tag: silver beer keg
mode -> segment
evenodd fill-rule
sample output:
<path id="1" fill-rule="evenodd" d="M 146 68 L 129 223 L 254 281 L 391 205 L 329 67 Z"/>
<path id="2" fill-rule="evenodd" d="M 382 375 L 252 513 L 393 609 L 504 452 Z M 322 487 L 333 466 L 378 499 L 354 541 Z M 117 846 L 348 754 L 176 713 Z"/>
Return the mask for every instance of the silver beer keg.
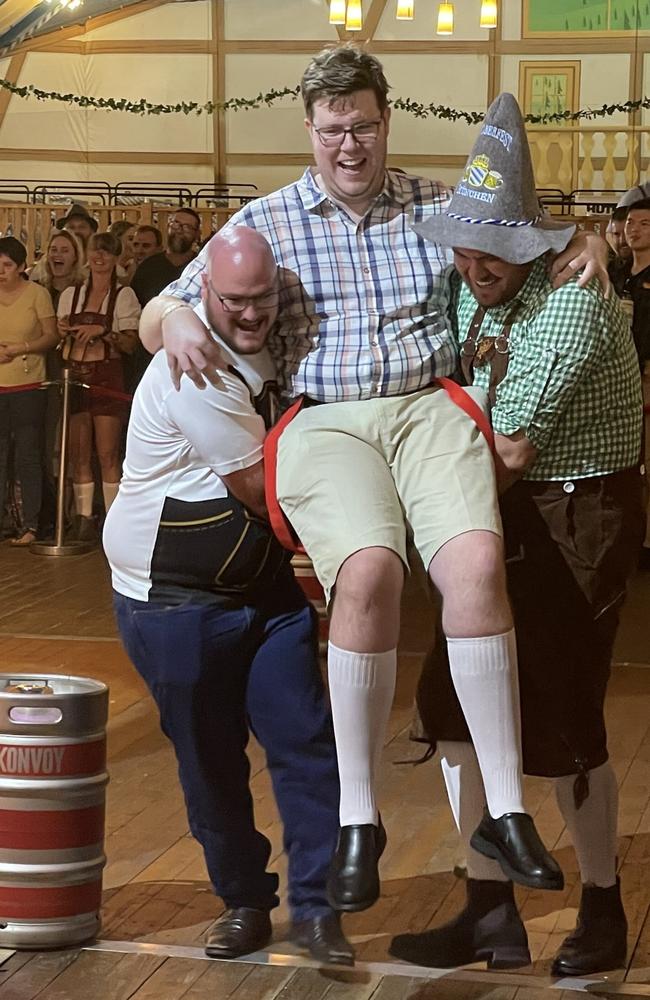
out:
<path id="1" fill-rule="evenodd" d="M 46 949 L 73 945 L 94 937 L 99 930 L 104 850 L 105 789 L 108 779 L 106 768 L 106 725 L 108 710 L 108 688 L 102 683 L 83 677 L 43 674 L 31 676 L 0 674 L 0 948 Z"/>

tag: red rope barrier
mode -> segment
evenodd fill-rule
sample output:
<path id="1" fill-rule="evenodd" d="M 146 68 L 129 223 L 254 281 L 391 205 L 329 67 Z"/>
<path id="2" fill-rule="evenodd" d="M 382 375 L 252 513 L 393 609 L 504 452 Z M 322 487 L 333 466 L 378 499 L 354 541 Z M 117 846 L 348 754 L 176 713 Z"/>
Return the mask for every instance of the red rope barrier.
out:
<path id="1" fill-rule="evenodd" d="M 0 393 L 13 393 L 27 391 L 42 388 L 46 383 L 39 382 L 37 383 L 33 383 L 14 386 L 0 386 Z"/>

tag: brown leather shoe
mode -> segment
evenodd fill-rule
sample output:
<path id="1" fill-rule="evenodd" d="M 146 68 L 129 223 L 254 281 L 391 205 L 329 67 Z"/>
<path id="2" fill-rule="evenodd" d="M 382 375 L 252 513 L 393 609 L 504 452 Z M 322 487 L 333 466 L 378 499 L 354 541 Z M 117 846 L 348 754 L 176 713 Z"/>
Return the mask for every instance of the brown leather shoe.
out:
<path id="1" fill-rule="evenodd" d="M 333 964 L 353 966 L 355 961 L 354 950 L 342 931 L 338 914 L 333 912 L 295 923 L 292 928 L 291 937 L 295 944 L 308 951 L 312 958 L 324 964 Z"/>
<path id="2" fill-rule="evenodd" d="M 261 950 L 270 942 L 272 935 L 272 926 L 268 911 L 241 907 L 226 910 L 217 920 L 208 933 L 205 948 L 206 954 L 210 957 L 224 959 L 234 958 Z"/>

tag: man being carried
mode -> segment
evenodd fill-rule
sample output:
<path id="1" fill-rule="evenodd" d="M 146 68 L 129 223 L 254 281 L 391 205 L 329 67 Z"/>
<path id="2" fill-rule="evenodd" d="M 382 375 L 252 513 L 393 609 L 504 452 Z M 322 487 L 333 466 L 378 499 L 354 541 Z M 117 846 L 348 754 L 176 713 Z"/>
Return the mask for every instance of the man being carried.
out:
<path id="1" fill-rule="evenodd" d="M 490 807 L 484 830 L 501 861 L 525 884 L 553 888 L 561 886 L 561 873 L 542 845 L 522 802 L 517 717 L 512 685 L 516 672 L 514 633 L 505 587 L 500 524 L 489 446 L 473 422 L 432 380 L 454 372 L 457 357 L 446 319 L 445 254 L 415 234 L 410 225 L 443 212 L 449 193 L 436 182 L 385 169 L 389 127 L 388 86 L 378 59 L 356 46 L 339 46 L 314 57 L 302 78 L 302 93 L 315 163 L 298 181 L 243 208 L 231 222 L 264 232 L 282 269 L 278 338 L 271 347 L 290 377 L 290 392 L 307 396 L 309 403 L 280 438 L 277 482 L 280 502 L 312 559 L 319 578 L 332 602 L 328 670 L 341 782 L 341 834 L 329 885 L 330 899 L 342 910 L 360 910 L 374 903 L 379 891 L 377 862 L 385 841 L 375 798 L 375 780 L 394 692 L 400 601 L 406 564 L 407 526 L 431 576 L 442 593 L 452 669 L 478 750 Z M 161 324 L 171 339 L 173 373 L 205 367 L 205 331 L 174 333 L 184 303 L 195 302 L 205 258 L 201 255 L 145 314 L 140 332 L 150 350 L 159 347 Z M 304 340 L 314 347 L 305 357 Z"/>
<path id="2" fill-rule="evenodd" d="M 320 961 L 353 964 L 353 953 L 325 896 L 326 876 L 337 837 L 339 789 L 333 735 L 318 665 L 315 616 L 295 581 L 288 555 L 274 538 L 266 519 L 261 453 L 266 424 L 255 408 L 263 409 L 274 368 L 264 346 L 277 312 L 277 268 L 267 242 L 250 229 L 236 228 L 210 242 L 199 313 L 226 358 L 220 386 L 199 390 L 187 379 L 176 393 L 163 354 L 152 360 L 135 395 L 128 432 L 123 479 L 104 528 L 104 548 L 111 567 L 118 624 L 125 647 L 157 703 L 163 730 L 174 744 L 192 832 L 203 848 L 210 879 L 227 908 L 210 933 L 206 950 L 211 957 L 230 958 L 265 947 L 271 936 L 270 912 L 278 903 L 278 877 L 266 870 L 271 850 L 270 842 L 255 829 L 246 748 L 250 727 L 265 751 L 284 830 L 284 844 L 289 863 L 289 894 L 293 939 Z"/>
<path id="3" fill-rule="evenodd" d="M 625 963 L 626 925 L 616 873 L 618 785 L 608 757 L 603 707 L 620 607 L 641 539 L 641 397 L 638 367 L 626 319 L 615 296 L 606 301 L 595 281 L 582 290 L 573 282 L 553 291 L 544 256 L 554 244 L 550 220 L 540 217 L 524 123 L 514 97 L 503 93 L 491 107 L 464 176 L 488 163 L 500 180 L 490 204 L 473 200 L 469 184 L 460 183 L 445 213 L 418 226 L 419 233 L 435 243 L 453 247 L 456 267 L 463 281 L 457 310 L 461 361 L 466 380 L 490 393 L 507 552 L 509 589 L 517 631 L 525 773 L 554 778 L 559 806 L 576 851 L 583 885 L 578 926 L 561 947 L 552 968 L 556 975 L 586 975 Z M 485 856 L 479 824 L 485 797 L 478 765 L 444 662 L 444 646 L 427 664 L 417 699 L 427 737 L 438 744 L 450 801 L 468 855 L 467 905 L 454 922 L 421 934 L 399 935 L 391 944 L 391 954 L 421 964 L 445 968 L 486 958 L 491 967 L 513 967 L 530 962 L 525 929 L 515 906 L 512 886 L 496 863 Z"/>

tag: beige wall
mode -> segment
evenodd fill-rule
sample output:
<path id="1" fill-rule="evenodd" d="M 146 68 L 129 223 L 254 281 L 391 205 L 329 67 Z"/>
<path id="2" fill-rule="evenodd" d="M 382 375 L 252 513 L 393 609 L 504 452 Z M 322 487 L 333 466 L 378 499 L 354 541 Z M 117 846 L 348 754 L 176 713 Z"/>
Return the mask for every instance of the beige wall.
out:
<path id="1" fill-rule="evenodd" d="M 132 12 L 125 8 L 73 29 L 59 31 L 2 61 L 0 74 L 50 90 L 166 102 L 252 96 L 276 87 L 295 86 L 311 53 L 340 37 L 327 20 L 327 0 L 201 0 L 155 5 L 157 0 L 143 0 Z M 149 118 L 112 112 L 89 111 L 17 97 L 0 104 L 0 177 L 55 177 L 65 179 L 209 181 L 217 178 L 256 183 L 263 192 L 293 179 L 311 159 L 300 103 L 287 99 L 264 110 L 232 113 L 219 117 L 179 115 Z M 594 106 L 641 95 L 650 70 L 650 38 L 603 39 L 521 39 L 521 0 L 502 0 L 499 30 L 490 32 L 478 28 L 479 0 L 456 3 L 456 32 L 450 40 L 436 37 L 433 22 L 437 1 L 416 0 L 416 18 L 411 22 L 395 21 L 395 0 L 364 0 L 365 23 L 372 29 L 367 45 L 383 59 L 393 95 L 481 112 L 500 88 L 518 92 L 521 62 L 580 61 L 580 104 Z M 391 159 L 404 168 L 454 182 L 477 131 L 462 123 L 419 119 L 395 110 L 391 125 Z M 616 185 L 626 186 L 632 170 L 628 116 L 620 115 L 606 123 L 619 129 L 614 138 L 596 130 L 586 146 L 595 163 L 594 185 L 616 170 Z M 573 152 L 577 171 L 585 156 L 584 137 L 576 136 Z M 557 139 L 568 148 L 568 132 Z"/>

